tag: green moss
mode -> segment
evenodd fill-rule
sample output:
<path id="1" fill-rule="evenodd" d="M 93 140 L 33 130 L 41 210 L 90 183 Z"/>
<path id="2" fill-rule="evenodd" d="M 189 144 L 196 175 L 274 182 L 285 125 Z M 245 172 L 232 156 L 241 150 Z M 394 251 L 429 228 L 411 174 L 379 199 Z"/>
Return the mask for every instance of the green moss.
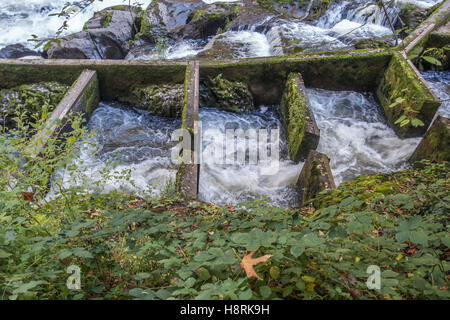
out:
<path id="1" fill-rule="evenodd" d="M 88 117 L 90 117 L 95 109 L 96 109 L 98 105 L 100 100 L 99 91 L 99 84 L 97 75 L 96 75 L 90 84 L 86 89 L 81 98 L 81 102 Z"/>
<path id="2" fill-rule="evenodd" d="M 245 111 L 254 109 L 253 98 L 245 83 L 237 81 L 230 81 L 226 79 L 220 74 L 215 77 L 216 78 L 209 79 L 204 86 L 204 90 L 202 90 L 202 99 L 201 106 L 213 107 L 230 112 L 238 113 L 242 113 Z"/>
<path id="3" fill-rule="evenodd" d="M 119 97 L 119 101 L 130 104 L 134 107 L 148 111 L 152 114 L 164 117 L 173 117 L 175 118 L 180 117 L 183 106 L 183 84 L 161 84 L 159 85 L 152 85 L 144 87 L 139 87 L 134 89 L 129 96 L 123 97 Z"/>
<path id="4" fill-rule="evenodd" d="M 423 138 L 415 151 L 412 156 L 410 160 L 412 162 L 417 162 L 423 159 L 430 160 L 436 162 L 450 161 L 450 119 L 439 116 L 434 120 L 432 125 Z"/>
<path id="5" fill-rule="evenodd" d="M 11 129 L 16 126 L 16 121 L 13 119 L 20 114 L 24 125 L 27 125 L 35 123 L 40 120 L 48 118 L 50 114 L 56 107 L 64 97 L 69 87 L 56 82 L 41 82 L 30 85 L 26 84 L 9 89 L 0 90 L 0 105 L 3 106 L 2 115 L 0 121 L 3 122 L 6 127 Z"/>
<path id="6" fill-rule="evenodd" d="M 381 103 L 387 117 L 389 123 L 400 137 L 408 137 L 417 136 L 423 134 L 430 123 L 440 103 L 434 96 L 428 87 L 422 81 L 414 70 L 400 54 L 394 53 L 388 68 L 385 72 L 382 80 L 377 90 L 377 96 Z M 425 125 L 420 127 L 413 127 L 410 123 L 402 127 L 394 123 L 404 114 L 406 106 L 418 113 L 414 116 L 422 121 Z M 402 99 L 403 102 L 398 104 L 393 107 L 389 107 L 398 99 Z"/>

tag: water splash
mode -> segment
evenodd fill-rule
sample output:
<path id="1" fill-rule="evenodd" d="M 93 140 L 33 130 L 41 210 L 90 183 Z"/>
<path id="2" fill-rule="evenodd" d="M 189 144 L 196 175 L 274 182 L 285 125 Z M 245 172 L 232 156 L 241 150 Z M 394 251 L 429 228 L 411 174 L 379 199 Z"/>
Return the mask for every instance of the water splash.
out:
<path id="1" fill-rule="evenodd" d="M 205 201 L 218 203 L 222 205 L 230 203 L 236 204 L 240 202 L 250 201 L 259 197 L 268 197 L 272 205 L 283 207 L 291 207 L 298 204 L 298 197 L 295 185 L 303 163 L 296 164 L 287 158 L 287 147 L 281 131 L 280 148 L 281 158 L 278 174 L 267 176 L 261 175 L 260 169 L 267 164 L 260 162 L 256 165 L 247 164 L 249 163 L 228 165 L 202 163 L 200 167 L 199 198 Z M 199 117 L 202 122 L 202 131 L 204 132 L 209 129 L 217 129 L 224 134 L 226 129 L 282 129 L 277 109 L 264 107 L 240 115 L 208 108 L 201 108 Z M 239 143 L 244 143 L 246 152 L 249 150 L 249 146 L 257 144 L 256 139 L 248 139 L 246 145 L 244 140 L 240 138 Z M 217 143 L 217 141 L 212 142 L 204 141 L 203 150 L 211 143 Z"/>

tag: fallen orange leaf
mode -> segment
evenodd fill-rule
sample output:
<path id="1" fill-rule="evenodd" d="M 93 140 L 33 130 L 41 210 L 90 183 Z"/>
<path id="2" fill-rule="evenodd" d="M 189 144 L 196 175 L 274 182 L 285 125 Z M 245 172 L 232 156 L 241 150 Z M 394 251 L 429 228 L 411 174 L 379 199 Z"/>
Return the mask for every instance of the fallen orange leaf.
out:
<path id="1" fill-rule="evenodd" d="M 273 256 L 271 255 L 265 255 L 261 257 L 254 259 L 252 258 L 256 251 L 251 251 L 250 253 L 244 256 L 240 264 L 241 268 L 245 270 L 247 277 L 251 278 L 252 277 L 262 280 L 262 278 L 258 276 L 253 267 L 258 264 L 265 262 Z"/>

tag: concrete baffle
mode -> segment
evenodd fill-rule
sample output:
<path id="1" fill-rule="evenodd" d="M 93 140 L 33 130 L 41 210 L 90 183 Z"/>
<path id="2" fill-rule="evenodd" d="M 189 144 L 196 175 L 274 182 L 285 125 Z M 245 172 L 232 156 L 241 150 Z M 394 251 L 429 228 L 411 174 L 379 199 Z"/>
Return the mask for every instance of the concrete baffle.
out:
<path id="1" fill-rule="evenodd" d="M 290 73 L 287 80 L 281 103 L 281 110 L 284 126 L 286 131 L 290 158 L 297 162 L 306 158 L 310 150 L 315 150 L 318 145 L 320 137 L 320 130 L 319 130 L 313 114 L 308 106 L 308 101 L 304 84 L 302 77 L 300 73 Z"/>

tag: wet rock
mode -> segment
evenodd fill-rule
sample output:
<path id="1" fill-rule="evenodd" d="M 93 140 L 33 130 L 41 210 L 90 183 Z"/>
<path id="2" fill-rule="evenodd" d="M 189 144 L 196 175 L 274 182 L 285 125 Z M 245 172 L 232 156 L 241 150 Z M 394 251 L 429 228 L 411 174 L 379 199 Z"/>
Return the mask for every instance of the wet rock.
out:
<path id="1" fill-rule="evenodd" d="M 43 82 L 29 85 L 23 85 L 9 89 L 4 89 L 0 90 L 0 126 L 5 126 L 9 129 L 15 128 L 17 122 L 13 119 L 19 114 L 23 114 L 23 124 L 34 123 L 41 118 L 44 112 L 48 114 L 55 109 L 64 96 L 69 87 L 56 82 Z"/>
<path id="2" fill-rule="evenodd" d="M 287 135 L 289 154 L 292 160 L 297 162 L 306 158 L 310 150 L 315 150 L 318 145 L 320 137 L 320 133 L 313 115 L 308 106 L 304 84 L 301 75 L 296 73 L 291 73 L 288 77 L 280 105 L 284 125 Z"/>
<path id="3" fill-rule="evenodd" d="M 51 45 L 47 52 L 49 58 L 72 59 L 123 59 L 131 47 L 129 41 L 133 39 L 138 26 L 136 20 L 139 8 L 127 6 L 115 6 L 95 13 L 93 17 L 87 21 L 82 31 L 65 37 L 60 39 Z"/>
<path id="4" fill-rule="evenodd" d="M 184 98 L 184 84 L 168 84 L 166 85 L 153 85 L 141 88 L 134 89 L 130 95 L 126 97 L 120 97 L 119 102 L 127 103 L 139 109 L 150 111 L 154 115 L 165 117 L 180 117 L 182 110 Z"/>
<path id="5" fill-rule="evenodd" d="M 326 155 L 314 150 L 310 150 L 299 177 L 297 184 L 299 192 L 299 199 L 301 204 L 307 204 L 312 199 L 316 197 L 322 191 L 336 188 L 334 180 L 330 166 L 328 157 Z"/>
<path id="6" fill-rule="evenodd" d="M 102 59 L 102 57 L 97 50 L 88 32 L 83 31 L 76 33 L 60 39 L 57 41 L 52 43 L 50 47 L 46 52 L 50 59 Z"/>
<path id="7" fill-rule="evenodd" d="M 14 59 L 27 57 L 28 58 L 42 58 L 41 54 L 28 48 L 21 44 L 12 44 L 0 49 L 0 58 L 10 58 Z"/>
<path id="8" fill-rule="evenodd" d="M 213 107 L 230 112 L 238 113 L 240 114 L 248 110 L 253 110 L 254 108 L 253 98 L 246 84 L 241 82 L 231 81 L 223 78 L 221 73 L 218 76 L 212 79 L 210 78 L 202 81 L 200 88 L 200 107 Z"/>
<path id="9" fill-rule="evenodd" d="M 200 6 L 191 12 L 189 14 L 185 25 L 177 31 L 178 37 L 185 39 L 202 39 L 206 40 L 209 36 L 215 35 L 219 32 L 223 31 L 232 20 L 238 16 L 240 5 L 219 3 L 220 4 L 213 4 Z"/>
<path id="10" fill-rule="evenodd" d="M 419 161 L 423 159 L 427 159 L 436 162 L 450 161 L 450 119 L 438 115 L 430 127 L 427 131 L 416 149 L 410 159 L 410 161 L 414 163 Z"/>

